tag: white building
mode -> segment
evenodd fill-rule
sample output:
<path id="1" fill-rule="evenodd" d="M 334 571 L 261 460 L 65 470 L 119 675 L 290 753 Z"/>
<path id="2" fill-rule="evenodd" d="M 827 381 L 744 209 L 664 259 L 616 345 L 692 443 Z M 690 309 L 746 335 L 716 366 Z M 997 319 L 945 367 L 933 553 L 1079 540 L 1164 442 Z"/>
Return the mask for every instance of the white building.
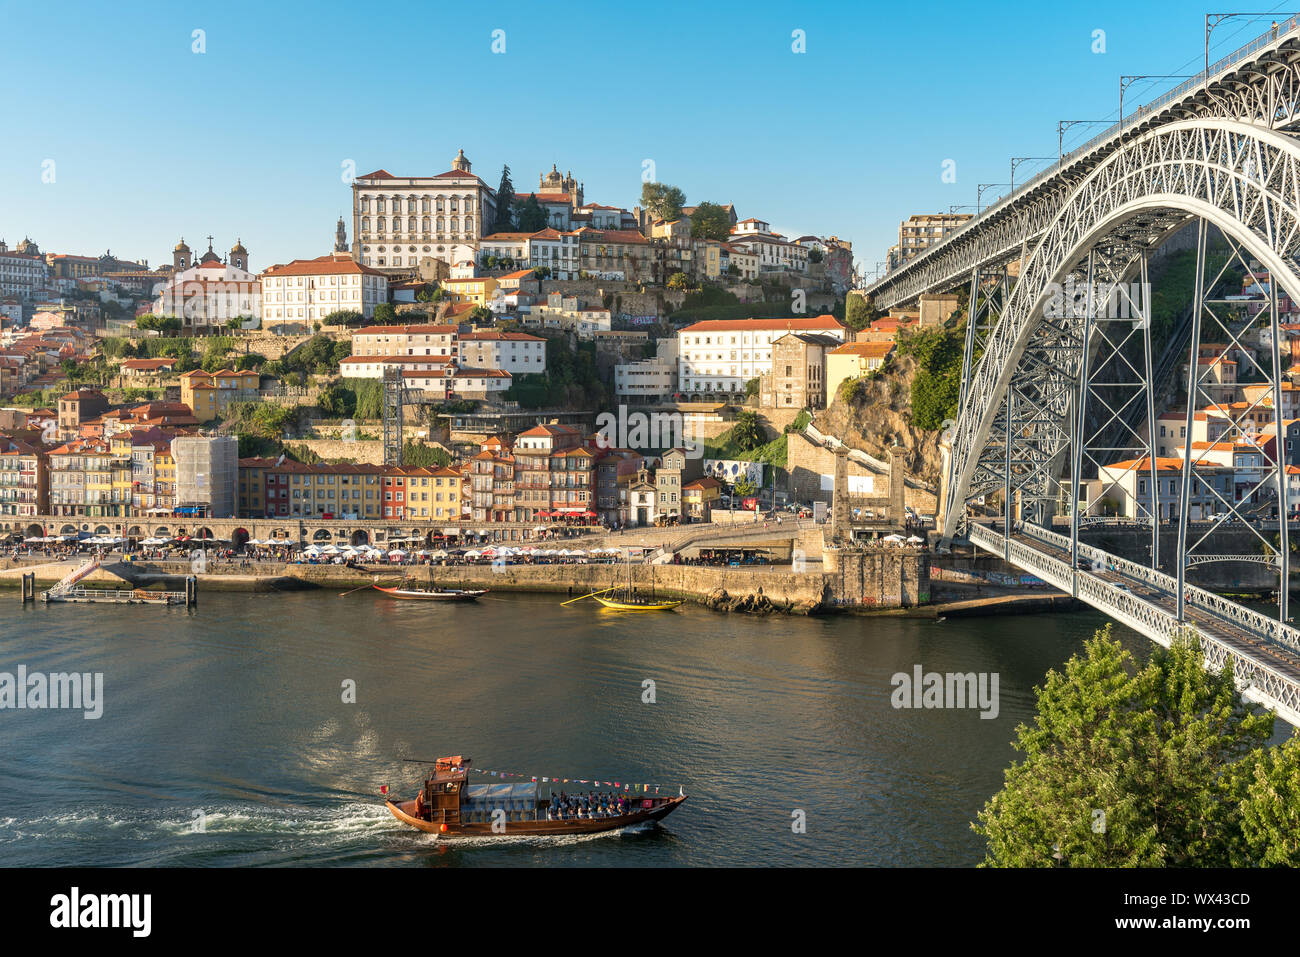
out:
<path id="1" fill-rule="evenodd" d="M 772 342 L 790 332 L 810 333 L 830 336 L 842 342 L 846 339 L 846 329 L 832 316 L 731 320 L 712 320 L 696 323 L 678 332 L 678 390 L 684 393 L 744 393 L 747 381 L 771 372 Z"/>
<path id="2" fill-rule="evenodd" d="M 614 371 L 615 392 L 618 397 L 636 398 L 648 400 L 658 400 L 672 396 L 676 386 L 676 371 L 673 365 L 659 358 L 652 358 L 636 362 L 616 364 Z"/>
<path id="3" fill-rule="evenodd" d="M 577 231 L 561 232 L 549 227 L 532 235 L 529 239 L 529 262 L 532 267 L 548 267 L 551 271 L 551 278 L 565 280 L 575 279 L 579 278 L 580 244 L 580 235 Z"/>
<path id="4" fill-rule="evenodd" d="M 517 268 L 528 267 L 530 240 L 534 234 L 526 232 L 496 232 L 485 236 L 481 239 L 479 247 L 479 259 L 481 263 L 488 257 L 494 257 L 499 260 L 509 258 Z"/>
<path id="5" fill-rule="evenodd" d="M 1115 515 L 1133 519 L 1150 516 L 1153 502 L 1151 463 L 1149 457 L 1123 461 L 1100 467 L 1098 478 L 1086 481 L 1087 509 L 1090 515 Z M 1209 463 L 1201 463 L 1194 466 L 1189 501 L 1189 517 L 1193 520 L 1201 520 L 1228 511 L 1224 501 L 1233 501 L 1234 472 L 1232 468 Z M 1180 458 L 1158 458 L 1156 462 L 1155 481 L 1159 483 L 1156 493 L 1159 521 L 1177 520 L 1181 497 L 1183 462 Z"/>
<path id="6" fill-rule="evenodd" d="M 190 248 L 182 241 L 174 248 L 174 272 L 159 291 L 152 310 L 155 315 L 181 317 L 185 332 L 212 331 L 237 318 L 255 320 L 244 325 L 255 328 L 262 315 L 262 293 L 259 278 L 247 269 L 247 251 L 240 241 L 233 247 L 228 260 L 224 261 L 215 253 L 210 242 L 208 251 L 197 261 L 190 263 Z"/>
<path id="7" fill-rule="evenodd" d="M 359 264 L 345 254 L 333 254 L 309 260 L 295 260 L 289 264 L 272 266 L 261 275 L 262 309 L 263 327 L 273 331 L 303 333 L 311 330 L 314 323 L 339 310 L 358 312 L 368 319 L 372 317 L 376 306 L 388 300 L 388 284 L 386 276 L 378 270 Z"/>
<path id="8" fill-rule="evenodd" d="M 4 241 L 0 239 L 0 296 L 17 296 L 24 299 L 32 298 L 38 290 L 45 288 L 49 279 L 49 268 L 44 258 L 36 253 L 28 253 L 17 250 L 10 250 Z M 26 245 L 20 244 L 20 249 L 25 249 Z"/>
<path id="9" fill-rule="evenodd" d="M 803 272 L 807 272 L 809 248 L 786 240 L 775 235 L 742 236 L 733 234 L 730 245 L 744 250 L 757 257 L 760 271 L 770 271 L 781 270 Z"/>
<path id="10" fill-rule="evenodd" d="M 414 324 L 410 325 L 374 326 L 359 329 L 352 334 L 352 356 L 456 356 L 457 326 L 446 324 Z"/>
<path id="11" fill-rule="evenodd" d="M 460 335 L 457 341 L 458 354 L 461 364 L 468 368 L 504 370 L 514 374 L 540 374 L 546 371 L 546 339 L 524 333 L 488 330 Z"/>
<path id="12" fill-rule="evenodd" d="M 381 169 L 353 180 L 354 243 L 353 256 L 358 262 L 387 272 L 414 271 L 423 258 L 437 259 L 452 265 L 465 256 L 456 254 L 457 245 L 467 245 L 477 252 L 480 240 L 496 217 L 496 192 L 470 170 L 472 165 L 461 150 L 448 171 L 429 177 L 399 177 Z"/>
<path id="13" fill-rule="evenodd" d="M 405 372 L 441 372 L 446 366 L 455 362 L 454 356 L 428 356 L 418 357 L 401 355 L 383 356 L 354 356 L 340 360 L 340 376 L 346 378 L 359 378 L 382 379 L 384 370 L 390 367 L 396 367 Z"/>
<path id="14" fill-rule="evenodd" d="M 513 383 L 511 374 L 505 370 L 462 368 L 449 363 L 440 370 L 420 371 L 403 371 L 403 377 L 406 388 L 441 394 L 447 398 L 460 397 L 477 397 L 495 394 L 508 390 Z"/>

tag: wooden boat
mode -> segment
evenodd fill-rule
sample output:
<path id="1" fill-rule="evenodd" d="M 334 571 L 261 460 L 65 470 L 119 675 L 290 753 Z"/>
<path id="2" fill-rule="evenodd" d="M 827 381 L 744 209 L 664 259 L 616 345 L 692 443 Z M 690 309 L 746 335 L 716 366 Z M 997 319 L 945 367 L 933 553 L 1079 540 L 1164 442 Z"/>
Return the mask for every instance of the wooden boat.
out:
<path id="1" fill-rule="evenodd" d="M 621 590 L 615 590 L 613 594 L 608 593 L 592 595 L 604 607 L 614 610 L 625 611 L 657 611 L 673 609 L 684 603 L 679 600 L 669 600 L 657 599 L 652 596 L 641 596 L 634 594 L 629 595 Z"/>
<path id="2" fill-rule="evenodd" d="M 488 589 L 472 590 L 407 587 L 401 585 L 386 587 L 375 584 L 373 588 L 394 598 L 416 600 L 445 601 L 473 601 L 487 593 Z"/>
<path id="3" fill-rule="evenodd" d="M 595 834 L 661 820 L 686 801 L 687 796 L 620 795 L 629 799 L 626 813 L 575 819 L 548 819 L 550 802 L 539 796 L 536 782 L 469 785 L 467 779 L 471 758 L 457 756 L 439 759 L 416 798 L 405 801 L 386 800 L 386 806 L 399 821 L 421 831 L 447 836 L 475 836 L 498 837 Z"/>
<path id="4" fill-rule="evenodd" d="M 670 610 L 684 604 L 681 600 L 658 599 L 654 594 L 653 566 L 651 566 L 651 586 L 649 595 L 642 594 L 632 584 L 630 557 L 630 548 L 625 553 L 625 566 L 627 570 L 627 583 L 623 586 L 613 586 L 584 595 L 561 603 L 567 605 L 589 598 L 593 598 L 607 609 L 619 611 L 657 611 Z"/>

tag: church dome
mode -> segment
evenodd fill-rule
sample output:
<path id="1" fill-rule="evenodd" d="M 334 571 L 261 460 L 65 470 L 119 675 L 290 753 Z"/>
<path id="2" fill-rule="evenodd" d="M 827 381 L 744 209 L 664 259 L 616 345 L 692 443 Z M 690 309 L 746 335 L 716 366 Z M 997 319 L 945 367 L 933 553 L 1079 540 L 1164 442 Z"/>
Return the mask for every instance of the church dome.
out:
<path id="1" fill-rule="evenodd" d="M 237 255 L 247 255 L 247 251 L 243 245 L 241 240 L 237 240 L 236 245 L 231 249 L 231 253 Z"/>
<path id="2" fill-rule="evenodd" d="M 188 252 L 191 248 L 184 242 L 183 237 L 180 242 L 174 247 L 174 251 L 178 252 L 180 251 L 184 251 Z"/>

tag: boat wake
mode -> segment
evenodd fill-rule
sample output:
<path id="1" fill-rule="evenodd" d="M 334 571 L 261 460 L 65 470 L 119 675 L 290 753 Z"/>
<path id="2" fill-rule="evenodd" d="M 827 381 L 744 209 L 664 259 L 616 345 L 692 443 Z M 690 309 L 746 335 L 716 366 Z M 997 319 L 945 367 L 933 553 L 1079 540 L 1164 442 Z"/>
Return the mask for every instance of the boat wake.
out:
<path id="1" fill-rule="evenodd" d="M 169 807 L 156 811 L 134 808 L 86 807 L 30 818 L 0 816 L 0 845 L 29 841 L 50 840 L 80 842 L 136 840 L 201 839 L 206 836 L 275 835 L 344 840 L 394 830 L 398 825 L 382 805 L 354 802 L 333 808 L 271 807 L 263 805 L 218 805 L 190 808 Z"/>

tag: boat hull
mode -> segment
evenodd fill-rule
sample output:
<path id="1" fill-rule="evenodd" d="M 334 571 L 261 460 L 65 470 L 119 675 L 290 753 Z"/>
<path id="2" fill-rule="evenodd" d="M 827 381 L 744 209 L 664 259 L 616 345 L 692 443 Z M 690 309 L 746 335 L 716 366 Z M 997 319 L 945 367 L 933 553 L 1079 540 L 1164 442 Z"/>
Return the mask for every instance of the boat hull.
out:
<path id="1" fill-rule="evenodd" d="M 685 795 L 658 801 L 654 807 L 637 809 L 627 814 L 609 818 L 569 820 L 507 821 L 504 831 L 494 832 L 491 822 L 449 823 L 445 825 L 415 816 L 415 799 L 400 802 L 386 801 L 386 806 L 399 821 L 424 832 L 439 834 L 444 837 L 465 836 L 499 837 L 576 835 L 602 833 L 649 822 L 660 821 L 686 801 Z"/>
<path id="2" fill-rule="evenodd" d="M 670 610 L 677 607 L 683 603 L 682 601 L 670 601 L 639 603 L 626 602 L 597 595 L 595 599 L 604 607 L 612 610 L 627 611 L 659 611 Z"/>
<path id="3" fill-rule="evenodd" d="M 446 591 L 423 591 L 416 589 L 405 589 L 373 585 L 375 589 L 391 597 L 406 600 L 445 601 L 458 602 L 474 601 L 482 595 L 487 593 L 488 589 L 478 590 Z"/>

